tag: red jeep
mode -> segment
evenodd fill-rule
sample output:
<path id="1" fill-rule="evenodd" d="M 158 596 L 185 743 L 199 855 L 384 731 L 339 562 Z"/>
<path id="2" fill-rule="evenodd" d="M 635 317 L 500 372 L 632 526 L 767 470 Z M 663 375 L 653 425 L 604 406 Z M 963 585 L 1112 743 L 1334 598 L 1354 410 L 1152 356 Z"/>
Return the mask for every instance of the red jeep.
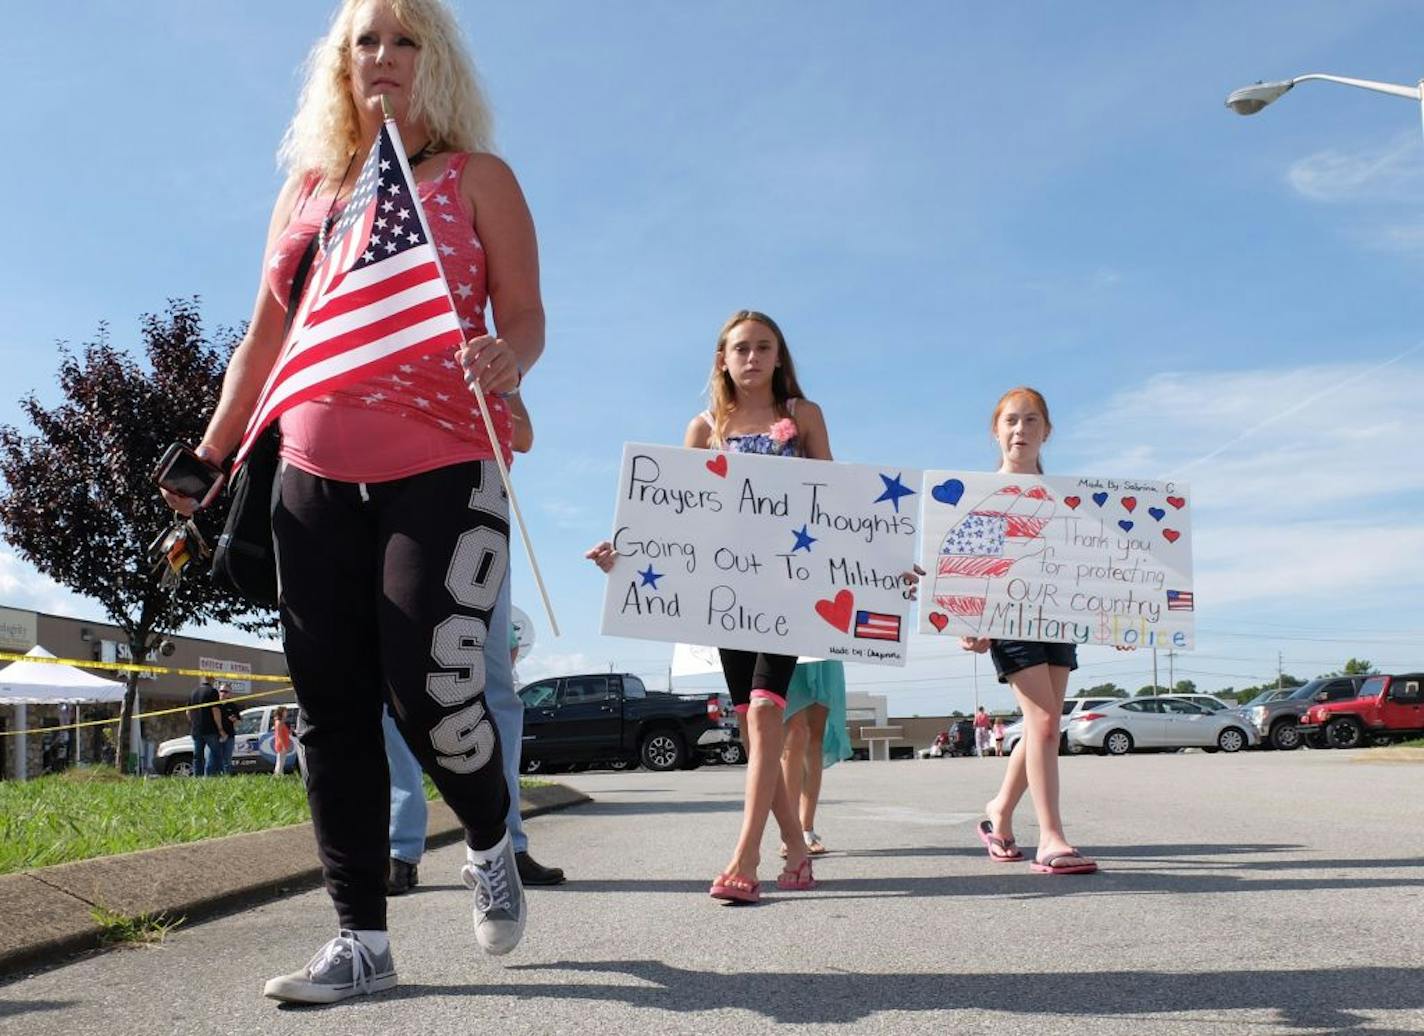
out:
<path id="1" fill-rule="evenodd" d="M 1363 684 L 1356 698 L 1312 705 L 1300 721 L 1299 731 L 1309 739 L 1336 748 L 1357 748 L 1369 743 L 1381 745 L 1395 741 L 1424 736 L 1424 673 L 1372 676 Z"/>

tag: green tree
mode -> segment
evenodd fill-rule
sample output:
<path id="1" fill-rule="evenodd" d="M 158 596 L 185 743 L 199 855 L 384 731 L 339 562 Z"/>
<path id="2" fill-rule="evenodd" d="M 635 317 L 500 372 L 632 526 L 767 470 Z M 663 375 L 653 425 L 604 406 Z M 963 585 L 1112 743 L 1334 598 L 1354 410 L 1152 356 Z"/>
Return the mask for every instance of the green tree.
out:
<path id="1" fill-rule="evenodd" d="M 1139 697 L 1156 695 L 1160 692 L 1160 688 L 1153 685 L 1144 685 L 1137 690 L 1135 696 Z"/>
<path id="2" fill-rule="evenodd" d="M 1129 698 L 1129 693 L 1124 689 L 1111 682 L 1108 682 L 1091 687 L 1079 692 L 1079 696 L 1088 696 L 1122 698 Z"/>
<path id="3" fill-rule="evenodd" d="M 1351 657 L 1345 664 L 1341 674 L 1345 676 L 1364 675 L 1372 674 L 1375 670 L 1373 663 L 1367 660 Z"/>
<path id="4" fill-rule="evenodd" d="M 1197 687 L 1193 680 L 1186 679 L 1178 680 L 1173 689 L 1173 693 L 1180 694 L 1193 694 L 1197 692 Z"/>
<path id="5" fill-rule="evenodd" d="M 220 331 L 216 345 L 204 335 L 196 299 L 171 300 L 164 314 L 140 317 L 141 350 L 147 365 L 113 343 L 107 325 L 76 355 L 61 342 L 58 378 L 62 401 L 47 409 L 32 392 L 20 404 L 35 432 L 28 435 L 9 425 L 0 428 L 0 531 L 21 556 L 54 581 L 101 603 L 110 621 L 124 632 L 133 663 L 147 662 L 166 636 L 184 624 L 214 621 L 255 629 L 270 625 L 270 613 L 256 611 L 247 602 L 218 589 L 197 561 L 176 591 L 162 589 L 146 551 L 151 541 L 174 520 L 149 478 L 170 441 L 198 442 L 220 389 L 227 358 L 241 335 L 235 330 Z M 138 674 L 129 673 L 117 737 L 119 769 L 123 768 Z M 201 534 L 213 544 L 226 517 L 227 499 L 195 517 Z"/>

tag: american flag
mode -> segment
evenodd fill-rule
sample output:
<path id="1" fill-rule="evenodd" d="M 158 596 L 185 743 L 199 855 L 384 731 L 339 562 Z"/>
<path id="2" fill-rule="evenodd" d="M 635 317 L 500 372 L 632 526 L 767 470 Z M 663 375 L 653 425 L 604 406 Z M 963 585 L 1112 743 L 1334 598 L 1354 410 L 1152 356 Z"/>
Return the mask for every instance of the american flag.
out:
<path id="1" fill-rule="evenodd" d="M 358 381 L 395 370 L 402 362 L 444 349 L 455 350 L 465 340 L 416 191 L 399 134 L 393 122 L 385 122 L 361 170 L 352 193 L 313 266 L 303 298 L 235 456 L 234 466 L 241 464 L 261 430 L 293 406 Z"/>
<path id="2" fill-rule="evenodd" d="M 857 610 L 855 618 L 854 637 L 862 639 L 871 639 L 900 641 L 900 617 L 893 614 L 871 612 L 864 610 Z"/>
<path id="3" fill-rule="evenodd" d="M 990 581 L 1005 576 L 1016 562 L 1036 545 L 1053 512 L 1053 502 L 1043 486 L 1034 486 L 1026 490 L 1014 484 L 1000 489 L 984 500 L 947 533 L 938 558 L 933 596 L 933 602 L 976 632 L 986 604 Z"/>
<path id="4" fill-rule="evenodd" d="M 1194 611 L 1194 597 L 1193 592 L 1167 589 L 1166 594 L 1168 611 Z"/>

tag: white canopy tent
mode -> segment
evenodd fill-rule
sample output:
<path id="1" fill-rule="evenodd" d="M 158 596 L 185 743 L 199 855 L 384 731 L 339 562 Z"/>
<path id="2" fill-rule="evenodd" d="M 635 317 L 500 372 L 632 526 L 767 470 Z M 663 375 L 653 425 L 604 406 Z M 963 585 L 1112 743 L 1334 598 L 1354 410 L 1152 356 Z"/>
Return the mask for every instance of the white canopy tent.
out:
<path id="1" fill-rule="evenodd" d="M 78 705 L 90 703 L 121 702 L 125 693 L 125 683 L 104 679 L 68 665 L 27 661 L 16 661 L 0 669 L 0 704 L 15 707 L 16 729 L 26 729 L 28 705 Z M 16 735 L 16 777 L 23 780 L 27 775 L 26 736 Z M 27 652 L 28 657 L 51 658 L 56 657 L 39 645 Z"/>

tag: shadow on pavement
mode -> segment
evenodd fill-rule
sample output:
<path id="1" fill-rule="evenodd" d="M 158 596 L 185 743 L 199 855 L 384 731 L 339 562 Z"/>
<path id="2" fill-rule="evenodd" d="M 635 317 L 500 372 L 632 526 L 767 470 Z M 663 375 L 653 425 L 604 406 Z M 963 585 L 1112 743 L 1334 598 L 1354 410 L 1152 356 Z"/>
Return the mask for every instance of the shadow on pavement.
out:
<path id="1" fill-rule="evenodd" d="M 1104 1016 L 1140 1017 L 1149 1022 L 1154 1016 L 1186 1012 L 1220 1012 L 1222 1022 L 1238 1024 L 1237 1013 L 1246 1010 L 1276 1011 L 1278 1024 L 1364 1033 L 1407 1032 L 1370 1027 L 1362 1012 L 1424 1010 L 1424 987 L 1414 969 L 1357 967 L 1314 970 L 1206 971 L 1186 973 L 1095 972 L 1087 982 L 1081 972 L 997 974 L 720 973 L 682 969 L 659 962 L 635 960 L 512 965 L 509 971 L 568 972 L 616 975 L 642 984 L 499 984 L 443 987 L 406 984 L 387 995 L 402 998 L 437 995 L 598 1000 L 679 1013 L 735 1009 L 748 1011 L 778 1023 L 831 1025 L 862 1021 L 881 1011 L 929 1012 L 951 1010 L 996 1011 L 1080 1020 L 1085 1026 Z"/>
<path id="2" fill-rule="evenodd" d="M 63 1010 L 75 1006 L 79 1001 L 35 1000 L 0 1000 L 0 1018 L 16 1017 L 34 1012 Z"/>
<path id="3" fill-rule="evenodd" d="M 578 816 L 628 816 L 662 814 L 689 814 L 740 813 L 743 807 L 741 802 L 720 798 L 709 798 L 705 800 L 614 802 L 598 799 L 578 806 Z"/>

